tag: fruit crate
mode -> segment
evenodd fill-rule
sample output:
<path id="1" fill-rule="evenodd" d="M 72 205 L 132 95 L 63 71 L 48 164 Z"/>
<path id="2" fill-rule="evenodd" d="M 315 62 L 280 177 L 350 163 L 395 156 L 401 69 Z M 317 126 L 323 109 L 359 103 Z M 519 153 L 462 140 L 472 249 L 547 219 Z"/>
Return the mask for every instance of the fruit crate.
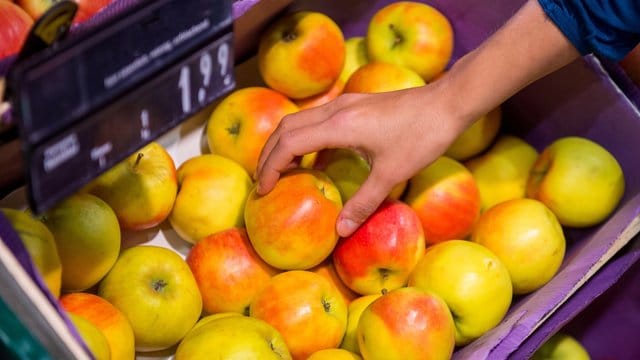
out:
<path id="1" fill-rule="evenodd" d="M 545 340 L 578 315 L 601 294 L 614 284 L 640 257 L 637 234 L 640 230 L 640 173 L 636 168 L 635 156 L 640 150 L 637 139 L 640 135 L 640 115 L 630 99 L 629 92 L 623 90 L 597 58 L 590 56 L 576 61 L 567 67 L 532 84 L 510 99 L 503 106 L 506 131 L 521 136 L 539 150 L 561 136 L 578 135 L 592 139 L 605 147 L 618 159 L 625 173 L 626 187 L 624 196 L 617 210 L 607 221 L 596 227 L 580 230 L 566 230 L 567 252 L 561 269 L 549 283 L 534 293 L 515 299 L 510 311 L 501 324 L 477 340 L 454 353 L 455 359 L 525 359 Z M 517 10 L 523 1 L 496 0 L 489 8 L 485 2 L 471 0 L 452 2 L 424 1 L 442 11 L 451 21 L 456 35 L 453 61 L 476 46 Z M 234 1 L 234 15 L 237 24 L 245 25 L 236 29 L 237 87 L 253 85 L 260 81 L 251 55 L 255 49 L 255 35 L 290 2 L 284 1 L 254 0 Z M 342 28 L 346 37 L 365 35 L 368 21 L 376 10 L 392 2 L 388 0 L 337 2 L 328 2 L 317 0 L 300 0 L 292 3 L 289 10 L 304 9 L 320 11 L 332 17 Z M 169 150 L 177 165 L 194 155 L 206 152 L 202 143 L 204 124 L 210 112 L 210 107 L 161 138 L 160 142 Z M 185 256 L 189 248 L 171 229 L 167 223 L 157 229 L 124 234 L 124 247 L 145 243 L 166 246 Z M 24 206 L 24 193 L 22 188 L 2 200 L 1 206 L 15 207 Z M 131 1 L 122 0 L 113 4 L 102 16 L 123 11 Z M 139 354 L 140 359 L 171 358 L 170 351 L 153 354 Z M 0 234 L 5 241 L 5 230 L 0 226 Z M 102 20 L 98 17 L 89 26 Z"/>

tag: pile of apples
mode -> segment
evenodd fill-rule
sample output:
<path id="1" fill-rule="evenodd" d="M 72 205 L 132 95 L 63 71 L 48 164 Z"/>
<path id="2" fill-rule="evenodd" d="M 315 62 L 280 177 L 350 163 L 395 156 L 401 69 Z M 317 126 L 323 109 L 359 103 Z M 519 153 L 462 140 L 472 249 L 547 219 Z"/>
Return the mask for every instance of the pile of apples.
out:
<path id="1" fill-rule="evenodd" d="M 178 166 L 160 143 L 152 142 L 40 217 L 16 210 L 4 209 L 24 242 L 49 289 L 66 310 L 98 359 L 132 359 L 136 353 L 170 349 L 177 359 L 243 358 L 270 359 L 449 359 L 456 348 L 474 341 L 501 322 L 516 295 L 531 293 L 546 284 L 559 270 L 565 254 L 564 227 L 586 227 L 600 224 L 615 210 L 624 192 L 624 173 L 613 155 L 593 141 L 576 136 L 559 138 L 539 152 L 523 139 L 501 132 L 502 115 L 499 108 L 480 118 L 440 158 L 394 189 L 371 217 L 351 236 L 340 239 L 335 229 L 338 213 L 371 171 L 367 161 L 349 149 L 327 149 L 303 156 L 300 167 L 284 172 L 272 192 L 259 197 L 253 178 L 261 149 L 282 118 L 303 108 L 321 105 L 345 92 L 382 92 L 421 86 L 442 76 L 450 61 L 454 37 L 448 18 L 431 6 L 413 2 L 396 2 L 376 12 L 365 36 L 344 39 L 340 26 L 324 14 L 310 11 L 283 14 L 263 34 L 256 58 L 264 84 L 241 88 L 219 101 L 205 126 L 209 152 L 194 155 Z M 174 249 L 143 243 L 121 249 L 121 231 L 133 232 L 159 228 L 167 223 L 188 246 L 186 258 Z"/>

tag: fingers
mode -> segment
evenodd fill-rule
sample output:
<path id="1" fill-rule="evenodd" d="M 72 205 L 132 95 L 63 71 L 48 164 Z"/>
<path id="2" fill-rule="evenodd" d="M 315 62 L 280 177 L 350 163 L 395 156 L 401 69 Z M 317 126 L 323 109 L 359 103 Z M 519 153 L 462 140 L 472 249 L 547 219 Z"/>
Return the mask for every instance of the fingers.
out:
<path id="1" fill-rule="evenodd" d="M 344 206 L 338 218 L 337 229 L 339 236 L 346 237 L 352 234 L 379 206 L 385 199 L 393 187 L 392 183 L 382 176 L 381 172 L 373 170 L 367 179 L 353 196 Z"/>

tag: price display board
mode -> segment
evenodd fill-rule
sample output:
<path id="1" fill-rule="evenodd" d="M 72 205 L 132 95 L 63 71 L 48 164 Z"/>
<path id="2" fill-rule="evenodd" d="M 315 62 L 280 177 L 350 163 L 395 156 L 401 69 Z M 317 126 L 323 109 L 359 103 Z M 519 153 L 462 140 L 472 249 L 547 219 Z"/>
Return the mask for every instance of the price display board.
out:
<path id="1" fill-rule="evenodd" d="M 38 54 L 17 65 L 10 78 L 15 97 L 14 102 L 25 158 L 30 206 L 37 212 L 45 210 L 72 193 L 141 147 L 160 136 L 235 87 L 233 72 L 231 1 L 209 0 L 157 0 L 146 2 L 103 28 Z"/>

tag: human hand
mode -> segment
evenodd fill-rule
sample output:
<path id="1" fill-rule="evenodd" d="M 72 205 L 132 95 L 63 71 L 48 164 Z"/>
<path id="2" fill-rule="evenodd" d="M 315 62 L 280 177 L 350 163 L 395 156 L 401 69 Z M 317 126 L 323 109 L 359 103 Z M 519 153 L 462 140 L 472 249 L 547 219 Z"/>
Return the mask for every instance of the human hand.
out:
<path id="1" fill-rule="evenodd" d="M 345 204 L 338 218 L 337 229 L 339 236 L 348 236 L 373 213 L 395 185 L 408 179 L 440 156 L 470 122 L 466 119 L 457 116 L 455 111 L 457 99 L 445 90 L 446 82 L 441 80 L 433 84 L 422 87 L 392 92 L 373 94 L 344 94 L 328 104 L 286 116 L 267 141 L 260 156 L 256 173 L 258 195 L 266 194 L 272 189 L 282 173 L 297 166 L 298 159 L 303 155 L 326 148 L 348 148 L 356 151 L 366 159 L 372 167 L 367 179 L 353 197 Z"/>

